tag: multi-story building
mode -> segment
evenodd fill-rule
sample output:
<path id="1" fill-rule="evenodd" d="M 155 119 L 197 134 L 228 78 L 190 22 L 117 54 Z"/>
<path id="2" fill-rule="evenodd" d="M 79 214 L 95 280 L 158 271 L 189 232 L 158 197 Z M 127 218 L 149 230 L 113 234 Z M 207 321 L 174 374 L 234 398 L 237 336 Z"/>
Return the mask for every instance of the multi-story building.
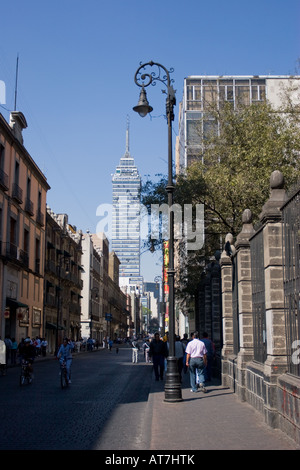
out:
<path id="1" fill-rule="evenodd" d="M 112 236 L 111 245 L 112 249 L 117 255 L 120 261 L 120 285 L 122 288 L 127 287 L 128 292 L 133 291 L 137 288 L 142 290 L 142 285 L 143 279 L 140 272 L 140 200 L 141 178 L 133 158 L 130 154 L 129 149 L 129 130 L 127 126 L 126 135 L 126 150 L 124 155 L 121 159 L 112 178 L 113 192 Z"/>
<path id="2" fill-rule="evenodd" d="M 18 341 L 28 336 L 32 337 L 41 336 L 43 331 L 44 276 L 46 198 L 47 192 L 50 188 L 46 178 L 24 146 L 22 132 L 28 125 L 22 112 L 11 112 L 9 124 L 0 113 L 0 306 L 1 310 L 0 321 L 0 337 L 9 335 Z"/>
<path id="3" fill-rule="evenodd" d="M 81 329 L 82 337 L 86 338 L 90 337 L 97 341 L 102 342 L 104 332 L 103 329 L 104 324 L 103 321 L 103 266 L 101 262 L 102 254 L 102 249 L 98 246 L 94 246 L 92 235 L 88 232 L 82 237 L 82 263 L 83 269 L 81 277 L 83 282 L 82 299 L 82 308 Z"/>
<path id="4" fill-rule="evenodd" d="M 97 301 L 96 296 L 98 296 L 99 308 L 100 306 L 99 315 L 99 320 L 100 336 L 101 340 L 105 337 L 109 336 L 110 328 L 110 324 L 107 319 L 107 315 L 109 312 L 109 290 L 108 286 L 109 282 L 109 241 L 106 236 L 103 232 L 98 232 L 100 233 L 90 235 L 92 242 L 94 248 L 100 257 L 100 274 L 99 295 L 94 290 L 94 302 L 95 300 L 94 308 Z"/>
<path id="5" fill-rule="evenodd" d="M 158 297 L 155 296 L 156 292 L 155 291 L 155 283 L 145 283 L 148 284 L 148 290 L 145 288 L 143 295 L 141 296 L 142 316 L 142 328 L 145 333 L 154 333 L 155 331 L 159 331 L 159 324 L 158 301 Z M 153 284 L 153 286 L 150 285 Z"/>
<path id="6" fill-rule="evenodd" d="M 120 289 L 119 284 L 119 270 L 120 262 L 117 256 L 113 251 L 109 255 L 109 308 L 110 330 L 110 337 L 114 340 L 118 338 L 126 338 L 128 334 L 130 315 L 130 313 L 127 309 L 127 295 Z"/>
<path id="7" fill-rule="evenodd" d="M 184 78 L 184 83 L 183 98 L 180 104 L 179 117 L 179 131 L 176 144 L 176 171 L 177 173 L 186 168 L 196 159 L 202 156 L 202 142 L 208 134 L 214 131 L 218 132 L 218 124 L 211 112 L 213 106 L 221 107 L 224 102 L 231 103 L 234 109 L 238 109 L 240 105 L 248 105 L 266 101 L 266 100 L 276 109 L 281 105 L 285 90 L 289 88 L 299 90 L 299 76 L 216 76 L 196 75 Z M 293 90 L 291 94 L 299 92 Z"/>
<path id="8" fill-rule="evenodd" d="M 75 341 L 79 340 L 81 336 L 81 304 L 83 283 L 81 278 L 82 266 L 82 233 L 73 226 L 68 223 L 68 216 L 65 214 L 56 214 L 47 207 L 46 222 L 46 244 L 45 263 L 44 294 L 44 313 L 45 337 L 48 343 L 48 352 L 53 353 L 61 343 L 64 336 L 71 338 Z"/>

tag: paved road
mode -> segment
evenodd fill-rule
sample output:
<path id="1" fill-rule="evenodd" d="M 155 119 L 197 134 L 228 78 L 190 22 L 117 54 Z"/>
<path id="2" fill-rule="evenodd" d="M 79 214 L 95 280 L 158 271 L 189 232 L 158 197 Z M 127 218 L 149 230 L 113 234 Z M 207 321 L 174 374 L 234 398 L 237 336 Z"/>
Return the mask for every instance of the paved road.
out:
<path id="1" fill-rule="evenodd" d="M 112 454 L 120 458 L 126 453 L 143 457 L 142 451 L 159 454 L 172 452 L 176 456 L 183 448 L 190 455 L 196 455 L 198 464 L 202 462 L 203 456 L 201 450 L 300 450 L 298 446 L 278 430 L 274 430 L 264 424 L 262 416 L 248 404 L 240 402 L 232 391 L 216 382 L 209 385 L 207 394 L 191 394 L 187 373 L 183 378 L 182 393 L 183 401 L 179 403 L 165 403 L 164 398 L 164 382 L 154 380 L 151 364 L 131 364 L 131 348 L 120 348 L 119 352 L 104 350 L 75 356 L 72 369 L 72 386 L 66 390 L 61 390 L 58 373 L 58 362 L 52 359 L 36 362 L 35 367 L 35 382 L 31 385 L 22 387 L 18 386 L 19 369 L 9 369 L 7 377 L 0 377 L 0 450 L 105 450 L 97 456 L 103 459 Z"/>
<path id="2" fill-rule="evenodd" d="M 0 377 L 0 400 L 1 404 L 0 419 L 0 449 L 13 450 L 88 450 L 110 448 L 131 448 L 142 445 L 142 431 L 140 427 L 148 398 L 151 381 L 152 369 L 150 365 L 143 363 L 131 364 L 131 349 L 120 347 L 118 355 L 115 351 L 101 350 L 97 352 L 75 355 L 72 368 L 72 386 L 64 391 L 60 387 L 58 362 L 54 360 L 38 361 L 34 364 L 35 378 L 33 384 L 20 387 L 18 383 L 19 368 L 9 369 L 6 377 Z"/>

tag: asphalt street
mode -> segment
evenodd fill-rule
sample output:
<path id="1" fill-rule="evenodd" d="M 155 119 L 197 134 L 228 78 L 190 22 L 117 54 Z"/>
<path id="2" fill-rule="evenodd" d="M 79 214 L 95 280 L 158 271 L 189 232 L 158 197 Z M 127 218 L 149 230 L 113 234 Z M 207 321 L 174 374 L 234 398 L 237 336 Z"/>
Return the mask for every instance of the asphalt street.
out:
<path id="1" fill-rule="evenodd" d="M 143 352 L 139 353 L 140 362 L 136 364 L 131 363 L 131 349 L 124 345 L 117 354 L 116 348 L 76 354 L 73 361 L 71 386 L 63 391 L 60 386 L 58 362 L 52 358 L 38 359 L 34 365 L 35 377 L 32 385 L 19 386 L 19 367 L 9 368 L 6 377 L 0 377 L 0 450 L 72 450 L 103 451 L 96 454 L 103 458 L 119 458 L 123 455 L 138 456 L 147 451 L 150 456 L 160 454 L 185 455 L 187 459 L 197 455 L 197 463 L 201 462 L 203 450 L 299 450 L 300 446 L 288 438 L 281 431 L 272 429 L 265 424 L 261 415 L 246 403 L 240 401 L 233 391 L 223 386 L 216 380 L 209 384 L 206 393 L 191 393 L 188 374 L 183 375 L 182 392 L 182 401 L 178 403 L 167 403 L 164 399 L 164 381 L 155 382 L 151 364 L 144 363 Z"/>
<path id="2" fill-rule="evenodd" d="M 151 365 L 143 363 L 131 364 L 131 349 L 120 347 L 118 355 L 115 348 L 111 351 L 103 350 L 75 355 L 72 366 L 72 385 L 67 389 L 61 389 L 60 384 L 58 361 L 49 357 L 45 360 L 37 359 L 34 365 L 34 380 L 32 384 L 19 386 L 19 367 L 9 368 L 6 376 L 0 378 L 0 399 L 1 403 L 0 420 L 0 450 L 89 450 L 102 449 L 108 446 L 112 448 L 131 448 L 131 444 L 137 445 L 141 443 L 139 424 L 143 422 L 143 414 L 150 390 L 152 371 Z"/>

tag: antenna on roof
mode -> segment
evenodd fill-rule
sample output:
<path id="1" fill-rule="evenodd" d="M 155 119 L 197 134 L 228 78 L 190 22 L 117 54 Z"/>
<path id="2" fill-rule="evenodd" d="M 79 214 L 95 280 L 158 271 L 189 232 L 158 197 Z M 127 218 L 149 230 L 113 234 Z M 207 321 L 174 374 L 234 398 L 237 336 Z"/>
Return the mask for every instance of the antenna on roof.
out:
<path id="1" fill-rule="evenodd" d="M 126 133 L 126 155 L 129 155 L 130 154 L 129 147 L 129 117 L 127 114 L 127 118 Z"/>
<path id="2" fill-rule="evenodd" d="M 14 107 L 14 111 L 16 111 L 17 97 L 17 93 L 18 77 L 18 69 L 19 59 L 19 55 L 17 55 L 16 70 L 15 88 L 15 96 Z"/>

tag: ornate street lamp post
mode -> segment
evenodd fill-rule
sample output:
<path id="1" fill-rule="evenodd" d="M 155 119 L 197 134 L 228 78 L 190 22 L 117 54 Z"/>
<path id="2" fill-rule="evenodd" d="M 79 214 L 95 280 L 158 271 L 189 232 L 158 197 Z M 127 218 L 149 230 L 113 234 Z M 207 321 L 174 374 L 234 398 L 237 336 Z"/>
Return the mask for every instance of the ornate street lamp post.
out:
<path id="1" fill-rule="evenodd" d="M 155 85 L 158 80 L 166 86 L 167 91 L 163 90 L 167 94 L 166 103 L 166 111 L 168 126 L 168 184 L 166 188 L 168 195 L 169 217 L 169 266 L 168 270 L 169 296 L 169 355 L 167 359 L 167 368 L 165 386 L 165 401 L 174 402 L 182 400 L 180 378 L 178 373 L 177 360 L 175 356 L 175 306 L 174 277 L 175 273 L 174 266 L 174 214 L 172 210 L 174 186 L 173 181 L 172 137 L 172 122 L 174 119 L 174 107 L 176 103 L 175 92 L 171 83 L 174 81 L 170 79 L 170 75 L 173 71 L 173 68 L 169 71 L 161 64 L 152 61 L 140 65 L 135 74 L 134 81 L 141 89 L 138 105 L 132 109 L 139 113 L 141 117 L 144 117 L 154 109 L 149 104 L 147 98 L 145 88 L 151 84 Z M 147 67 L 154 67 L 154 71 L 150 73 L 144 73 Z"/>

